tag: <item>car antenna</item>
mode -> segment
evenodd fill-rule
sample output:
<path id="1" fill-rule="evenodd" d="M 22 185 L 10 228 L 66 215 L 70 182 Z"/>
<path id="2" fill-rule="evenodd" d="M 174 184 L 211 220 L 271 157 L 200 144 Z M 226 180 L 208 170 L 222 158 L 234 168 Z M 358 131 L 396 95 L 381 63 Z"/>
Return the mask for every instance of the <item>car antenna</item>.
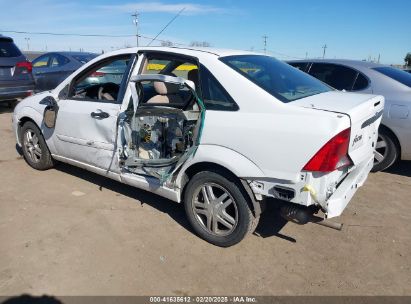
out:
<path id="1" fill-rule="evenodd" d="M 186 9 L 185 7 L 183 8 L 168 22 L 161 30 L 147 45 L 148 46 L 150 46 L 153 41 L 157 39 L 156 38 L 173 22 L 185 9 Z"/>

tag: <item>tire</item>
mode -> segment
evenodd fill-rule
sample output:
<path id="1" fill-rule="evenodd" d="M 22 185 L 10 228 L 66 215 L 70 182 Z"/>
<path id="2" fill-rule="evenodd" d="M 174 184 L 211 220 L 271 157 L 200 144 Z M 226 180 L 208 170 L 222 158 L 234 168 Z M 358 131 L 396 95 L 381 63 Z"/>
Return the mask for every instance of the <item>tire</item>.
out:
<path id="1" fill-rule="evenodd" d="M 39 170 L 46 170 L 51 168 L 54 166 L 54 162 L 51 156 L 50 152 L 44 139 L 39 128 L 32 122 L 30 121 L 25 123 L 21 129 L 20 135 L 22 146 L 22 150 L 25 161 L 33 168 Z"/>
<path id="2" fill-rule="evenodd" d="M 187 217 L 193 229 L 199 237 L 214 245 L 222 247 L 228 247 L 238 243 L 258 225 L 258 219 L 253 214 L 248 204 L 247 195 L 239 182 L 233 178 L 218 172 L 205 171 L 195 174 L 187 184 L 184 197 L 184 206 Z"/>
<path id="3" fill-rule="evenodd" d="M 399 156 L 399 149 L 394 138 L 392 133 L 384 128 L 381 128 L 379 131 L 375 154 L 374 163 L 373 167 L 372 172 L 376 172 L 385 170 L 391 166 L 395 163 Z"/>

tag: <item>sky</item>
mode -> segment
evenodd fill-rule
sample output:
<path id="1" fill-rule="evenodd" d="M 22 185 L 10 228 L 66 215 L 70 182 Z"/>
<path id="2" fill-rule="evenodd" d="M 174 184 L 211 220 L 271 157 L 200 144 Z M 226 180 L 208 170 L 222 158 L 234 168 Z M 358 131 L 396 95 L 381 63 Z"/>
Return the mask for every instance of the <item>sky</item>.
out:
<path id="1" fill-rule="evenodd" d="M 63 1 L 53 0 L 0 0 L 0 34 L 12 36 L 21 50 L 53 51 L 64 50 L 100 52 L 136 45 L 136 30 L 131 15 L 136 10 L 139 14 L 139 34 L 148 37 L 155 37 L 162 29 L 181 9 L 185 8 L 181 15 L 172 22 L 158 38 L 187 46 L 194 41 L 207 41 L 212 47 L 259 51 L 263 53 L 264 45 L 263 36 L 267 36 L 267 53 L 281 59 L 317 58 L 323 56 L 323 46 L 327 45 L 325 58 L 378 59 L 385 64 L 403 64 L 406 53 L 411 51 L 411 31 L 410 0 L 287 0 L 207 0 L 203 1 L 189 0 L 176 1 L 156 0 L 152 1 L 140 0 L 135 1 L 127 0 L 69 0 Z M 94 37 L 58 36 L 10 33 L 5 31 L 44 32 L 78 34 L 118 35 L 123 37 Z M 147 45 L 151 40 L 140 37 L 140 45 Z M 157 40 L 151 45 L 160 45 Z"/>

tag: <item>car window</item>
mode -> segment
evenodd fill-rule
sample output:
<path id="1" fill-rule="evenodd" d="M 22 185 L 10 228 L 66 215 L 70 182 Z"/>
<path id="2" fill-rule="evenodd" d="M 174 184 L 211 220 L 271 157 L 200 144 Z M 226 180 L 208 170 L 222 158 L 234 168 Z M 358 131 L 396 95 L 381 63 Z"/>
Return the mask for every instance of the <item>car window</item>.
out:
<path id="1" fill-rule="evenodd" d="M 83 64 L 87 63 L 88 62 L 98 56 L 94 54 L 85 54 L 83 55 L 72 55 L 73 58 Z"/>
<path id="2" fill-rule="evenodd" d="M 358 73 L 358 75 L 357 79 L 356 79 L 353 87 L 353 91 L 356 91 L 365 89 L 369 86 L 369 82 L 368 80 L 362 73 Z"/>
<path id="3" fill-rule="evenodd" d="M 45 56 L 40 56 L 40 57 L 34 60 L 33 61 L 33 66 L 34 68 L 38 68 L 47 67 L 49 62 L 50 56 L 48 55 L 43 55 Z"/>
<path id="4" fill-rule="evenodd" d="M 158 59 L 152 58 L 154 59 L 148 59 L 147 63 L 142 72 L 142 74 L 160 74 L 171 62 L 171 60 L 166 60 Z"/>
<path id="5" fill-rule="evenodd" d="M 372 68 L 375 70 L 409 87 L 411 87 L 411 74 L 395 68 L 391 67 L 379 67 L 375 68 Z"/>
<path id="6" fill-rule="evenodd" d="M 172 72 L 172 74 L 176 75 L 176 76 L 188 79 L 189 72 L 198 68 L 197 65 L 190 63 L 186 62 L 177 66 Z"/>
<path id="7" fill-rule="evenodd" d="M 219 59 L 251 81 L 281 101 L 287 103 L 302 98 L 318 94 L 332 90 L 331 88 L 305 73 L 296 69 L 291 66 L 272 57 L 260 55 L 242 55 L 238 56 L 233 56 L 223 57 Z"/>
<path id="8" fill-rule="evenodd" d="M 313 63 L 309 72 L 313 76 L 322 81 L 328 84 L 332 87 L 338 90 L 344 90 L 351 91 L 358 72 L 350 68 L 344 66 L 333 64 L 317 63 Z"/>
<path id="9" fill-rule="evenodd" d="M 17 57 L 22 55 L 20 51 L 14 43 L 10 41 L 0 39 L 0 58 L 3 57 Z"/>
<path id="10" fill-rule="evenodd" d="M 287 64 L 289 64 L 298 69 L 302 71 L 306 72 L 309 64 L 309 62 L 290 62 Z"/>
<path id="11" fill-rule="evenodd" d="M 69 59 L 61 55 L 56 54 L 52 56 L 51 65 L 51 67 L 60 67 L 68 63 L 69 61 Z"/>
<path id="12" fill-rule="evenodd" d="M 208 69 L 201 65 L 200 68 L 201 92 L 201 96 L 204 104 L 207 110 L 212 110 L 233 111 L 237 110 L 238 106 L 227 92 L 214 76 L 211 73 Z"/>
<path id="13" fill-rule="evenodd" d="M 98 64 L 76 77 L 76 79 L 73 84 L 69 97 L 76 99 L 107 101 L 108 102 L 116 102 L 119 94 L 123 79 L 129 71 L 131 55 L 122 56 L 107 60 L 102 64 Z"/>

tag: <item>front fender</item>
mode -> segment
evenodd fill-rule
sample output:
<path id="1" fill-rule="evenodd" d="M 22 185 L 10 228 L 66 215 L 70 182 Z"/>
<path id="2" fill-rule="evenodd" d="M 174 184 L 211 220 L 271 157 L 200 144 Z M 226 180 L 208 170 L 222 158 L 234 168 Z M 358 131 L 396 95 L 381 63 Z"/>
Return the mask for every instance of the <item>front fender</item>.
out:
<path id="1" fill-rule="evenodd" d="M 14 126 L 16 134 L 16 140 L 18 145 L 21 146 L 21 143 L 19 134 L 19 130 L 21 126 L 22 121 L 28 119 L 34 122 L 38 126 L 41 131 L 49 149 L 52 154 L 54 154 L 56 150 L 54 144 L 52 140 L 52 136 L 54 129 L 50 129 L 45 126 L 43 122 L 43 113 L 39 111 L 41 109 L 35 109 L 29 106 L 25 106 L 18 109 L 14 114 L 15 121 Z M 45 106 L 42 106 L 43 111 L 44 111 Z"/>

